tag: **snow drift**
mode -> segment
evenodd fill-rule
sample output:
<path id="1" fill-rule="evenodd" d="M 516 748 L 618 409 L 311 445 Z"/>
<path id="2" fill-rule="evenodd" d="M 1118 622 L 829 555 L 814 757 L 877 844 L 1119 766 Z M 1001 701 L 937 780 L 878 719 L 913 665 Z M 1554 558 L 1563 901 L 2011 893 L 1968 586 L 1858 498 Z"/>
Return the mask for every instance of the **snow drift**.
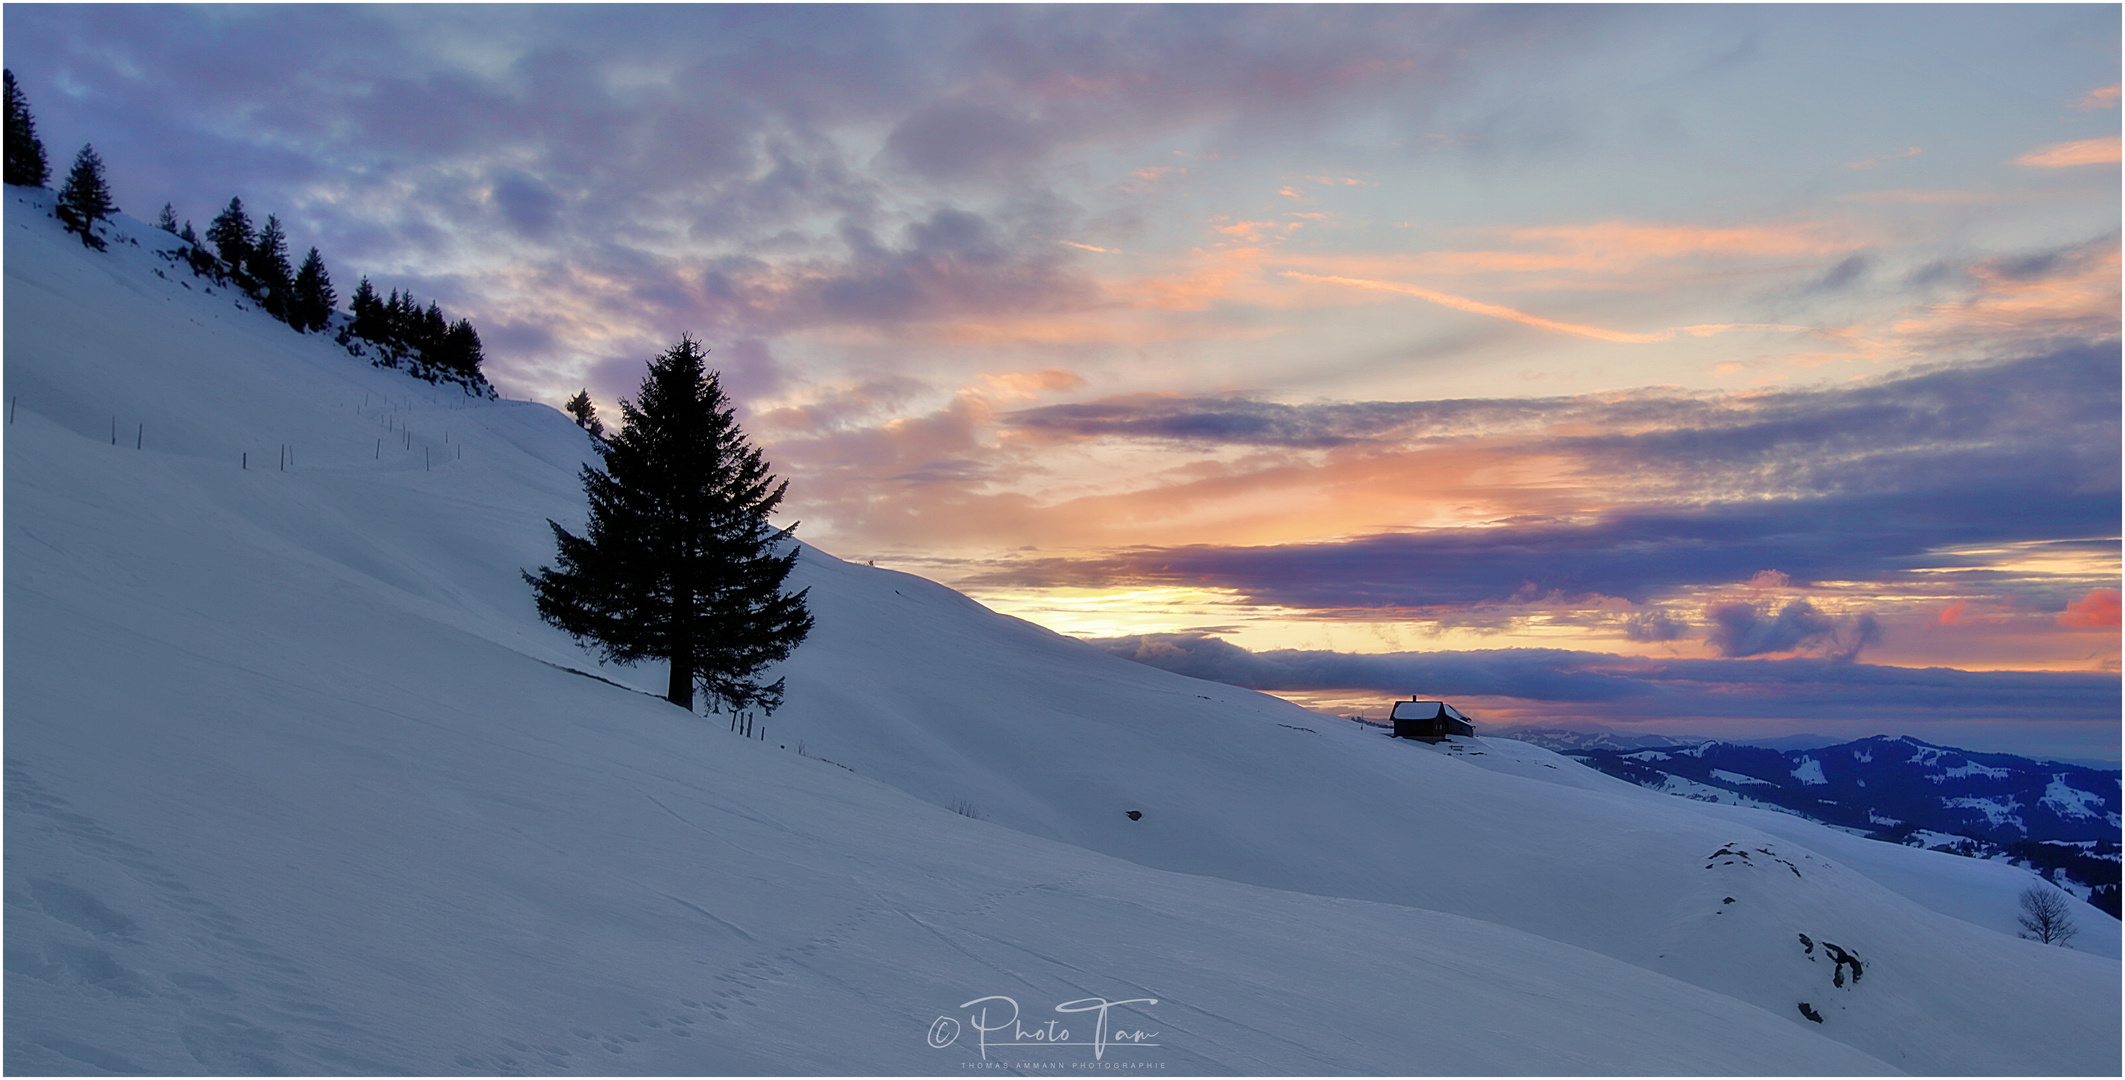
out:
<path id="1" fill-rule="evenodd" d="M 2086 916 L 2077 952 L 2012 937 L 2013 894 L 2036 879 L 2009 868 L 1861 842 L 1785 816 L 1703 806 L 1642 791 L 1525 744 L 1478 738 L 1435 748 L 1388 740 L 1266 697 L 1138 666 L 986 609 L 926 580 L 804 553 L 818 631 L 786 666 L 790 701 L 752 742 L 628 687 L 659 687 L 662 671 L 600 670 L 536 616 L 518 571 L 551 560 L 545 517 L 579 526 L 583 433 L 545 406 L 477 400 L 366 366 L 320 336 L 302 337 L 161 257 L 169 236 L 122 218 L 104 255 L 59 232 L 45 194 L 9 188 L 6 216 L 6 1068 L 11 1072 L 945 1073 L 982 1058 L 1053 1068 L 1152 1062 L 1182 1073 L 2115 1073 L 2119 1067 L 2117 928 Z M 1116 1009 L 1115 1022 L 1157 1045 L 1092 1045 L 1088 1017 L 1060 1043 L 980 1047 L 967 1001 L 1007 995 L 1040 1025 L 1074 999 L 1157 999 Z"/>

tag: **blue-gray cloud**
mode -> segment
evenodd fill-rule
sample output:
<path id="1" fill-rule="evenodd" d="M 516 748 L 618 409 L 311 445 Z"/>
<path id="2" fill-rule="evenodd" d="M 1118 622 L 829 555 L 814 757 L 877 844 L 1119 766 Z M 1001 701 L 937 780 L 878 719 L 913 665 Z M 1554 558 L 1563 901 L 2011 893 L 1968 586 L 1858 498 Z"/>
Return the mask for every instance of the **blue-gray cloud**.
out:
<path id="1" fill-rule="evenodd" d="M 1799 586 L 1830 580 L 1896 581 L 1922 570 L 1964 567 L 1981 574 L 1980 562 L 1949 550 L 1988 544 L 2044 542 L 2079 545 L 2061 538 L 2115 535 L 2119 500 L 2116 493 L 1987 488 L 1968 490 L 1950 488 L 1769 503 L 1736 502 L 1706 508 L 1613 513 L 1592 524 L 1531 524 L 1387 534 L 1340 542 L 1237 548 L 1206 545 L 1132 550 L 1092 560 L 1033 560 L 966 579 L 976 585 L 1105 585 L 1124 582 L 1233 589 L 1254 603 L 1306 608 L 1418 609 L 1496 603 L 1527 595 L 1614 596 L 1644 603 L 1685 587 L 1735 583 L 1768 569 L 1783 571 Z M 2117 550 L 2115 540 L 2097 540 L 2093 550 Z M 2049 605 L 2056 611 L 2070 598 L 2062 593 Z"/>
<path id="2" fill-rule="evenodd" d="M 492 198 L 503 218 L 521 233 L 534 237 L 545 236 L 556 226 L 564 201 L 540 181 L 518 170 L 510 169 L 497 174 L 492 191 Z"/>
<path id="3" fill-rule="evenodd" d="M 1876 720 L 1889 724 L 1917 721 L 2061 721 L 2115 724 L 2120 716 L 2117 674 L 2090 672 L 1993 672 L 1889 667 L 1819 658 L 1756 660 L 1639 659 L 1586 651 L 1526 649 L 1358 654 L 1318 650 L 1251 651 L 1216 638 L 1191 633 L 1097 639 L 1091 643 L 1113 654 L 1181 674 L 1263 691 L 1353 691 L 1396 695 L 1509 698 L 1543 705 L 1560 717 L 1626 722 L 1666 718 Z"/>
<path id="4" fill-rule="evenodd" d="M 1666 612 L 1655 609 L 1635 613 L 1624 620 L 1624 629 L 1627 639 L 1637 641 L 1662 642 L 1680 640 L 1690 632 L 1689 623 Z"/>
<path id="5" fill-rule="evenodd" d="M 1790 600 L 1774 613 L 1755 603 L 1738 600 L 1712 604 L 1704 612 L 1710 629 L 1706 640 L 1722 657 L 1737 658 L 1809 650 L 1835 659 L 1852 660 L 1865 648 L 1880 642 L 1884 632 L 1872 612 L 1842 621 L 1823 614 L 1806 600 Z"/>
<path id="6" fill-rule="evenodd" d="M 1064 438 L 1126 438 L 1190 443 L 1307 447 L 1366 446 L 1530 434 L 1540 438 L 1549 425 L 1633 433 L 1520 443 L 1527 449 L 1566 450 L 1648 462 L 1672 461 L 1692 467 L 1760 467 L 1785 452 L 1806 458 L 1864 458 L 1880 450 L 1904 451 L 1916 445 L 2044 441 L 2077 446 L 2097 425 L 2117 423 L 2118 378 L 2115 348 L 2075 348 L 2003 363 L 1916 371 L 1862 385 L 1728 397 L 1639 395 L 1289 405 L 1240 397 L 1208 398 L 1138 395 L 1020 410 L 1005 417 L 1014 427 Z"/>

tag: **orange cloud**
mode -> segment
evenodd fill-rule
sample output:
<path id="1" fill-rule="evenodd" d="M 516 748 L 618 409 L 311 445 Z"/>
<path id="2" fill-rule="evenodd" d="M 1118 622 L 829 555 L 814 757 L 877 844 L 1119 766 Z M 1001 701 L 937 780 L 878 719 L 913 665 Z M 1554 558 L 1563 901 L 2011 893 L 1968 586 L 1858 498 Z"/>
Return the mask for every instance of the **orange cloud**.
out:
<path id="1" fill-rule="evenodd" d="M 2015 159 L 2012 164 L 2028 167 L 2057 168 L 2089 165 L 2118 164 L 2121 159 L 2121 136 L 2099 138 L 2052 144 L 2030 151 Z"/>
<path id="2" fill-rule="evenodd" d="M 1585 489 L 1569 479 L 1570 462 L 1477 443 L 1471 445 L 1385 452 L 1331 452 L 1321 455 L 1283 451 L 1250 453 L 1231 461 L 1199 460 L 1138 474 L 1144 486 L 1042 502 L 1026 509 L 1047 533 L 1023 540 L 1049 548 L 1070 543 L 1138 543 L 1148 527 L 1170 543 L 1259 544 L 1289 543 L 1392 527 L 1469 525 L 1506 516 L 1574 513 L 1584 510 Z"/>
<path id="3" fill-rule="evenodd" d="M 1200 311 L 1229 298 L 1256 280 L 1264 252 L 1258 247 L 1245 247 L 1216 252 L 1214 258 L 1184 276 L 1144 279 L 1117 287 L 1114 291 L 1133 307 L 1177 311 Z M 1197 256 L 1208 254 L 1198 249 Z"/>
<path id="4" fill-rule="evenodd" d="M 1308 274 L 1296 271 L 1284 271 L 1284 277 L 1316 283 L 1333 284 L 1409 295 L 1451 308 L 1508 320 L 1560 333 L 1616 343 L 1643 344 L 1669 341 L 1683 335 L 1703 337 L 1738 329 L 1812 333 L 1814 328 L 1774 324 L 1706 324 L 1668 328 L 1652 333 L 1632 333 L 1552 320 L 1506 307 L 1435 291 L 1404 283 Z"/>
<path id="5" fill-rule="evenodd" d="M 2110 337 L 2119 333 L 2120 253 L 2115 239 L 2089 245 L 2065 259 L 2048 275 L 2029 278 L 2008 259 L 1981 260 L 1967 268 L 1980 285 L 1975 295 L 1962 301 L 1930 304 L 1889 327 L 1910 350 L 1926 351 L 1961 344 L 2013 343 L 2019 345 L 2042 337 L 2092 339 Z"/>
<path id="6" fill-rule="evenodd" d="M 2059 625 L 2076 628 L 2100 629 L 2105 628 L 2118 628 L 2121 623 L 2121 593 L 2116 589 L 2098 589 L 2090 593 L 2081 600 L 2070 604 L 2057 620 Z"/>
<path id="7" fill-rule="evenodd" d="M 1166 177 L 1181 175 L 1188 172 L 1188 168 L 1177 166 L 1145 166 L 1133 170 L 1130 174 L 1130 178 L 1114 185 L 1114 190 L 1126 194 L 1143 194 L 1161 183 Z"/>
<path id="8" fill-rule="evenodd" d="M 1606 254 L 1619 259 L 1635 260 L 1710 255 L 1729 257 L 1791 257 L 1839 253 L 1860 245 L 1858 241 L 1836 229 L 1816 223 L 1714 227 L 1621 221 L 1585 224 L 1519 228 L 1506 232 L 1514 240 L 1547 242 L 1575 254 Z"/>
<path id="9" fill-rule="evenodd" d="M 1401 254 L 1280 253 L 1280 262 L 1320 274 L 1355 278 L 1396 279 L 1487 274 L 1508 276 L 1496 286 L 1523 290 L 1567 287 L 1655 290 L 1666 286 L 1647 274 L 1647 266 L 1665 264 L 1685 276 L 1712 272 L 1727 276 L 1749 260 L 1778 260 L 1764 268 L 1786 270 L 1794 260 L 1833 260 L 1874 242 L 1847 223 L 1791 223 L 1713 227 L 1620 221 L 1494 230 L 1503 243 L 1496 247 Z"/>
<path id="10" fill-rule="evenodd" d="M 1074 372 L 1058 368 L 1047 368 L 1032 372 L 1021 371 L 981 375 L 981 380 L 994 392 L 990 397 L 1015 402 L 1035 399 L 1046 393 L 1080 388 L 1086 384 L 1084 379 Z"/>
<path id="11" fill-rule="evenodd" d="M 1941 625 L 1952 626 L 1961 624 L 1969 606 L 1967 600 L 1959 600 L 1938 612 L 1938 620 Z"/>
<path id="12" fill-rule="evenodd" d="M 2086 111 L 2096 109 L 2117 107 L 2120 99 L 2120 84 L 2115 83 L 2109 86 L 2092 90 L 2076 101 L 2072 107 L 2078 110 Z"/>
<path id="13" fill-rule="evenodd" d="M 1871 204 L 1958 205 L 1981 204 L 2003 201 L 2007 196 L 1997 193 L 1949 190 L 1890 189 L 1878 191 L 1856 193 L 1839 196 L 1840 201 Z"/>
<path id="14" fill-rule="evenodd" d="M 778 415 L 771 454 L 807 478 L 789 513 L 815 523 L 813 538 L 832 547 L 839 537 L 942 556 L 979 548 L 1035 546 L 1047 552 L 1109 548 L 1157 535 L 1162 543 L 1269 544 L 1368 533 L 1387 527 L 1452 527 L 1512 517 L 1563 517 L 1587 513 L 1595 500 L 1576 463 L 1554 454 L 1531 453 L 1514 438 L 1477 439 L 1446 446 L 1329 449 L 1243 448 L 1177 457 L 1171 447 L 1085 446 L 1005 425 L 1002 415 L 1016 395 L 1045 396 L 1078 388 L 1075 374 L 1051 370 L 983 375 L 936 406 L 909 409 L 912 398 L 894 388 L 865 388 L 846 407 L 827 402 L 812 415 Z M 879 408 L 888 393 L 900 400 Z"/>
<path id="15" fill-rule="evenodd" d="M 1881 155 L 1875 157 L 1847 163 L 1847 168 L 1864 171 L 1879 168 L 1892 161 L 1918 156 L 1922 151 L 1921 147 L 1911 146 L 1902 151 Z"/>
<path id="16" fill-rule="evenodd" d="M 1282 223 L 1266 221 L 1239 221 L 1228 225 L 1214 225 L 1214 230 L 1221 234 L 1235 237 L 1249 243 L 1259 242 L 1265 234 L 1286 231 L 1296 227 L 1294 223 Z"/>
<path id="17" fill-rule="evenodd" d="M 1099 253 L 1118 254 L 1118 249 L 1112 249 L 1059 239 L 1058 243 L 1080 249 Z"/>
<path id="18" fill-rule="evenodd" d="M 1810 328 L 1768 324 L 1708 324 L 1639 335 L 1548 320 L 1509 308 L 1394 283 L 1439 276 L 1500 275 L 1485 287 L 1517 291 L 1616 289 L 1655 291 L 1673 283 L 1644 269 L 1647 262 L 1671 261 L 1682 276 L 1734 274 L 1733 260 L 1779 260 L 1765 269 L 1791 270 L 1791 261 L 1841 256 L 1872 242 L 1841 225 L 1791 224 L 1710 228 L 1619 222 L 1502 231 L 1508 242 L 1530 246 L 1531 250 L 1432 251 L 1413 254 L 1273 250 L 1271 245 L 1311 222 L 1334 220 L 1334 215 L 1293 211 L 1283 223 L 1212 218 L 1211 229 L 1247 246 L 1198 248 L 1177 271 L 1135 280 L 1105 282 L 1103 291 L 1129 308 L 1198 311 L 1233 300 L 1282 309 L 1334 302 L 1318 293 L 1303 297 L 1265 283 L 1260 275 L 1267 260 L 1305 272 L 1303 280 L 1345 288 L 1357 280 L 1386 283 L 1364 287 L 1404 292 L 1447 305 L 1596 339 L 1627 342 L 1660 341 L 1748 328 L 1800 333 Z M 1727 260 L 1715 266 L 1689 265 L 1683 259 Z"/>
<path id="19" fill-rule="evenodd" d="M 884 332 L 862 327 L 840 327 L 804 332 L 807 339 L 847 345 L 871 344 L 883 341 L 937 343 L 961 346 L 986 345 L 1043 345 L 1138 344 L 1209 339 L 1252 340 L 1273 333 L 1275 328 L 1190 324 L 1146 318 L 1141 313 L 1118 309 L 1113 311 L 1022 316 L 1000 316 L 913 325 Z M 1125 305 L 1141 309 L 1202 311 L 1222 296 L 1217 282 L 1208 280 L 1180 282 L 1153 282 L 1122 298 Z"/>

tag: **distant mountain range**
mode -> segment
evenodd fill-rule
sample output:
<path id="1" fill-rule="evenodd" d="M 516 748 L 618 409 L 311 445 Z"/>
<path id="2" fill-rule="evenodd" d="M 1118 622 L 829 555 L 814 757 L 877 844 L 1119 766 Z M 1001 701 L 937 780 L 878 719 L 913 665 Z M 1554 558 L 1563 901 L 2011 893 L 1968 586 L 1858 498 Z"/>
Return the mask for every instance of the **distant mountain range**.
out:
<path id="1" fill-rule="evenodd" d="M 1628 734 L 1606 731 L 1592 732 L 1550 728 L 1499 729 L 1489 734 L 1526 742 L 1560 752 L 1584 749 L 1634 749 L 1694 744 L 1692 740 L 1670 734 Z M 1767 739 L 1750 740 L 1742 744 L 1780 750 L 1804 750 L 1834 745 L 1841 740 L 1835 737 L 1812 734 L 1800 734 Z"/>
<path id="2" fill-rule="evenodd" d="M 2120 846 L 2120 773 L 2071 763 L 1971 752 L 1899 735 L 1823 745 L 1812 735 L 1777 740 L 1797 748 L 1718 742 L 1678 743 L 1671 737 L 1522 728 L 1500 735 L 1556 750 L 1605 773 L 1653 789 L 1697 800 L 1777 809 L 1878 840 L 2012 862 L 2030 867 L 2114 916 L 2119 914 Z"/>

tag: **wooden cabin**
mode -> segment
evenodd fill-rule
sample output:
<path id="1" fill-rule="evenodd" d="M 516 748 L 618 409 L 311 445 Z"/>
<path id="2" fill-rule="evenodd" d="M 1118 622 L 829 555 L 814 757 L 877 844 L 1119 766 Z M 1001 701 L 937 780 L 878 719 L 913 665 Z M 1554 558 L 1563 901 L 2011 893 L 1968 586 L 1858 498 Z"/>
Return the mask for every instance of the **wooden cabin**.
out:
<path id="1" fill-rule="evenodd" d="M 1395 703 L 1390 714 L 1394 737 L 1420 739 L 1433 742 L 1451 735 L 1474 736 L 1472 720 L 1449 704 L 1443 702 L 1412 699 Z"/>

